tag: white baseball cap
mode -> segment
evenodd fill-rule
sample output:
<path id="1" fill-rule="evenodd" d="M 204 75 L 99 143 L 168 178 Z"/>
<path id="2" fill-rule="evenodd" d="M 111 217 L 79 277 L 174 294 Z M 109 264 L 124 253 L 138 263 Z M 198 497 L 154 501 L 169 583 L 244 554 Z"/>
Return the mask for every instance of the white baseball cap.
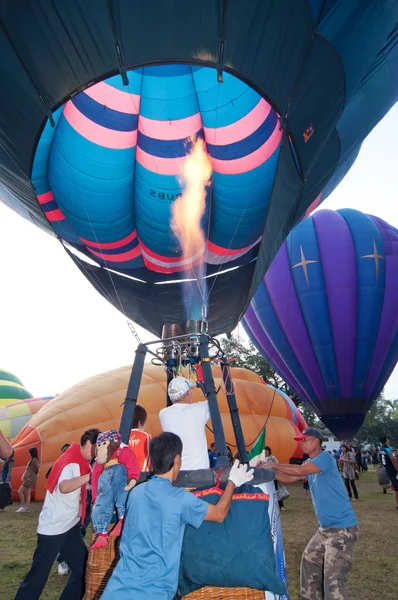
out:
<path id="1" fill-rule="evenodd" d="M 177 376 L 169 383 L 168 390 L 169 397 L 172 402 L 177 402 L 183 398 L 183 397 L 191 388 L 196 387 L 196 383 L 185 378 L 181 376 Z"/>

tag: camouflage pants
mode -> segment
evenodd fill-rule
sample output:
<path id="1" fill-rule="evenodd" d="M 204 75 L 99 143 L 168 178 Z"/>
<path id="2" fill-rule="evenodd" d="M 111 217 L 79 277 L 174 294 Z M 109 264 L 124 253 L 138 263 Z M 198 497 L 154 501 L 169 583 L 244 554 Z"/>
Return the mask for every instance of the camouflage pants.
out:
<path id="1" fill-rule="evenodd" d="M 348 528 L 343 529 L 325 528 L 319 528 L 308 544 L 302 556 L 301 569 L 301 600 L 347 600 L 346 588 L 347 578 L 351 570 L 354 552 L 358 536 L 358 526 Z"/>

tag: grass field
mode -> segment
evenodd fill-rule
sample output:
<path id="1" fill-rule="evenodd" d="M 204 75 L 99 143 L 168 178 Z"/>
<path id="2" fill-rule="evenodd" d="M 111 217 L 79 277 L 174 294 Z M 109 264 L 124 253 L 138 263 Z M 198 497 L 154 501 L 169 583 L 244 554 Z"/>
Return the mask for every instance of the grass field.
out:
<path id="1" fill-rule="evenodd" d="M 391 490 L 387 495 L 383 495 L 377 483 L 374 471 L 362 475 L 358 484 L 360 501 L 353 504 L 360 524 L 360 537 L 354 562 L 354 568 L 349 583 L 349 596 L 351 600 L 396 600 L 398 579 L 398 512 L 395 508 Z M 33 503 L 31 512 L 27 514 L 15 514 L 18 503 L 8 508 L 0 515 L 1 544 L 0 549 L 0 600 L 12 600 L 20 582 L 29 568 L 36 541 L 35 530 L 41 503 Z M 304 498 L 302 485 L 296 484 L 288 487 L 292 496 L 285 502 L 287 509 L 282 515 L 287 562 L 290 595 L 292 600 L 298 600 L 299 565 L 302 552 L 306 544 L 317 527 L 311 501 Z M 58 577 L 55 565 L 42 596 L 42 600 L 55 600 L 59 597 L 65 583 L 65 577 Z"/>

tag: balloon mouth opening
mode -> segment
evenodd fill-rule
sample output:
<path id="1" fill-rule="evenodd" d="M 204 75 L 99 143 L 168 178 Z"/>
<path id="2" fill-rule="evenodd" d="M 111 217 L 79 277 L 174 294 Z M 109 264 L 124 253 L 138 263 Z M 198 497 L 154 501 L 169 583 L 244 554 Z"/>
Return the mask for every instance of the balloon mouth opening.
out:
<path id="1" fill-rule="evenodd" d="M 252 87 L 229 71 L 223 71 L 221 84 L 218 70 L 204 65 L 168 64 L 143 67 L 126 71 L 128 82 L 119 74 L 97 82 L 71 97 L 53 113 L 53 123 L 47 121 L 37 145 L 32 172 L 32 181 L 40 207 L 58 237 L 69 250 L 84 262 L 138 282 L 180 285 L 185 320 L 201 320 L 209 311 L 209 299 L 217 280 L 230 270 L 246 266 L 256 258 L 264 229 L 282 135 L 280 117 L 268 102 Z"/>

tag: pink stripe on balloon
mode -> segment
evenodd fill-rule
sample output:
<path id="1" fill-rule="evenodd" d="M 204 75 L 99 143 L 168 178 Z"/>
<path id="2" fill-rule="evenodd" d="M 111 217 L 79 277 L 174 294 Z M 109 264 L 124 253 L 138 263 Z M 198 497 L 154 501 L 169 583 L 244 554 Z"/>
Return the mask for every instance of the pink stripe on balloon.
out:
<path id="1" fill-rule="evenodd" d="M 239 159 L 229 160 L 222 160 L 211 157 L 210 158 L 213 168 L 216 173 L 233 175 L 247 172 L 256 168 L 266 162 L 279 146 L 282 136 L 282 131 L 279 130 L 279 122 L 270 137 L 262 146 L 252 153 Z"/>
<path id="2" fill-rule="evenodd" d="M 99 252 L 92 250 L 94 249 L 88 248 L 89 252 L 107 262 L 125 262 L 138 257 L 141 253 L 140 247 L 138 246 L 133 249 L 127 252 L 113 255 L 104 254 L 103 252 Z"/>
<path id="3" fill-rule="evenodd" d="M 313 210 L 315 210 L 320 203 L 321 201 L 322 191 L 315 199 L 307 209 L 304 216 L 302 218 L 303 221 L 307 216 L 309 216 Z"/>
<path id="4" fill-rule="evenodd" d="M 136 146 L 137 140 L 137 130 L 127 132 L 111 130 L 93 122 L 80 112 L 71 101 L 68 101 L 64 107 L 63 114 L 68 122 L 75 130 L 79 134 L 86 139 L 100 146 L 113 149 L 127 149 Z"/>
<path id="5" fill-rule="evenodd" d="M 133 232 L 124 238 L 116 242 L 104 243 L 95 242 L 81 238 L 79 238 L 83 243 L 91 248 L 103 249 L 114 249 L 119 248 L 125 245 L 134 240 L 137 236 L 137 232 L 135 229 Z"/>
<path id="6" fill-rule="evenodd" d="M 226 145 L 240 141 L 252 134 L 260 127 L 271 111 L 271 106 L 262 98 L 255 107 L 246 115 L 238 121 L 228 126 L 213 128 L 204 127 L 205 139 L 207 143 L 215 145 Z"/>
<path id="7" fill-rule="evenodd" d="M 46 192 L 37 196 L 38 201 L 40 204 L 44 204 L 53 201 L 54 199 L 53 193 L 50 191 Z"/>
<path id="8" fill-rule="evenodd" d="M 164 257 L 152 251 L 148 248 L 140 241 L 141 251 L 145 266 L 151 270 L 157 272 L 166 273 L 168 274 L 185 271 L 200 263 L 203 259 L 204 249 L 191 257 L 187 258 L 182 256 L 176 257 Z"/>
<path id="9" fill-rule="evenodd" d="M 143 167 L 152 172 L 164 175 L 171 175 L 173 176 L 181 174 L 182 167 L 185 157 L 169 158 L 171 159 L 162 158 L 148 154 L 138 146 L 136 153 L 136 161 Z"/>
<path id="10" fill-rule="evenodd" d="M 223 248 L 215 244 L 210 241 L 207 242 L 207 247 L 208 251 L 218 255 L 233 256 L 243 253 L 247 251 L 260 241 L 261 237 L 249 246 L 238 249 Z"/>
<path id="11" fill-rule="evenodd" d="M 84 93 L 97 102 L 111 109 L 128 114 L 138 114 L 140 105 L 140 96 L 136 94 L 119 90 L 104 82 L 100 82 L 85 90 Z"/>
<path id="12" fill-rule="evenodd" d="M 233 250 L 225 248 L 220 247 L 216 245 L 209 241 L 207 245 L 206 262 L 213 265 L 218 264 L 220 265 L 225 264 L 239 258 L 245 254 L 257 244 L 261 241 L 261 235 L 255 242 L 248 246 L 237 250 Z"/>
<path id="13" fill-rule="evenodd" d="M 190 137 L 195 135 L 198 131 L 202 129 L 202 123 L 200 113 L 196 113 L 195 115 L 183 119 L 162 121 L 147 118 L 140 115 L 138 123 L 138 130 L 145 135 L 155 139 L 164 140 L 176 140 Z"/>

